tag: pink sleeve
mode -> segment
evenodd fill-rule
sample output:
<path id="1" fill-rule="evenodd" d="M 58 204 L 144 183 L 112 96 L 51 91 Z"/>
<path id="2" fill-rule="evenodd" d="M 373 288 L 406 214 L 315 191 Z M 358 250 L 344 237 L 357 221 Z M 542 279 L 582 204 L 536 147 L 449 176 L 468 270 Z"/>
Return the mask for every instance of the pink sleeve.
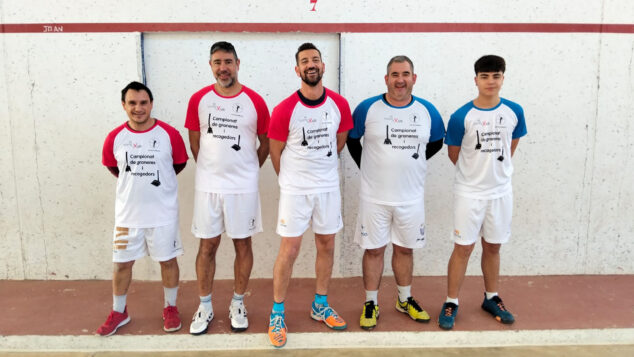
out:
<path id="1" fill-rule="evenodd" d="M 187 162 L 188 157 L 184 142 L 179 132 L 173 127 L 163 122 L 157 120 L 158 124 L 168 133 L 170 139 L 170 143 L 172 148 L 172 154 L 173 164 L 181 164 Z"/>
<path id="2" fill-rule="evenodd" d="M 200 90 L 193 95 L 190 99 L 186 115 L 185 126 L 188 129 L 194 131 L 200 131 L 200 121 L 199 117 L 198 112 L 199 105 L 201 100 L 204 95 L 211 91 L 213 86 L 209 86 Z"/>
<path id="3" fill-rule="evenodd" d="M 331 92 L 331 97 L 337 106 L 339 110 L 341 117 L 339 127 L 337 133 L 339 133 L 351 130 L 353 127 L 353 121 L 350 108 L 348 103 L 346 99 L 342 96 L 334 92 Z"/>
<path id="4" fill-rule="evenodd" d="M 268 137 L 275 140 L 286 142 L 288 137 L 290 120 L 293 109 L 299 98 L 295 99 L 291 96 L 275 107 L 271 116 L 268 133 Z"/>
<path id="5" fill-rule="evenodd" d="M 117 167 L 118 165 L 117 161 L 114 155 L 114 142 L 117 135 L 123 128 L 123 125 L 115 129 L 109 133 L 105 140 L 102 151 L 102 164 L 107 167 Z"/>
<path id="6" fill-rule="evenodd" d="M 245 92 L 249 97 L 253 103 L 255 107 L 257 114 L 257 134 L 259 135 L 266 134 L 269 128 L 270 121 L 270 117 L 268 108 L 263 98 L 254 91 L 250 89 L 245 87 Z"/>

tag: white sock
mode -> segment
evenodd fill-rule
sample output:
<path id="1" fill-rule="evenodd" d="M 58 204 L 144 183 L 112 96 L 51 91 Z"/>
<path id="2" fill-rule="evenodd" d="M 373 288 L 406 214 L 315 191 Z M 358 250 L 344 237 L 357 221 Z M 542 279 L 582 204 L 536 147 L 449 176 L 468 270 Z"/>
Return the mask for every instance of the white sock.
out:
<path id="1" fill-rule="evenodd" d="M 213 311 L 212 304 L 212 294 L 210 294 L 206 296 L 200 296 L 200 305 L 204 307 L 206 311 Z"/>
<path id="2" fill-rule="evenodd" d="M 399 301 L 404 302 L 411 296 L 411 285 L 405 286 L 399 286 L 397 285 Z"/>
<path id="3" fill-rule="evenodd" d="M 485 292 L 486 296 L 486 298 L 490 300 L 491 299 L 495 296 L 498 296 L 498 293 L 496 292 Z"/>
<path id="4" fill-rule="evenodd" d="M 124 312 L 126 305 L 127 294 L 123 294 L 125 295 L 113 295 L 113 310 L 122 313 Z"/>
<path id="5" fill-rule="evenodd" d="M 241 294 L 241 295 L 234 292 L 231 302 L 231 304 L 234 304 L 243 303 L 244 299 L 244 294 Z"/>
<path id="6" fill-rule="evenodd" d="M 171 306 L 176 306 L 176 302 L 178 290 L 178 286 L 174 288 L 170 288 L 164 287 L 164 307 Z"/>
<path id="7" fill-rule="evenodd" d="M 455 305 L 459 305 L 459 303 L 458 298 L 450 298 L 448 295 L 446 301 L 448 303 L 454 303 Z"/>
<path id="8" fill-rule="evenodd" d="M 378 290 L 370 291 L 371 290 L 367 290 L 365 291 L 366 297 L 365 301 L 373 301 L 375 305 L 378 305 Z"/>

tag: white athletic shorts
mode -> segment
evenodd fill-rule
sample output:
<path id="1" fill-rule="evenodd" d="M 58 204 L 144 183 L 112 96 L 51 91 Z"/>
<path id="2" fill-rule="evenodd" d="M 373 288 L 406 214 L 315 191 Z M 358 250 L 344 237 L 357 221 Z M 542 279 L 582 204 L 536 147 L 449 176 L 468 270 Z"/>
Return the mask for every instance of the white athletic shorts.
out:
<path id="1" fill-rule="evenodd" d="M 326 235 L 327 234 L 336 234 L 343 226 L 341 214 L 341 198 L 339 190 L 330 192 L 304 195 L 297 195 L 280 193 L 277 228 L 276 233 L 283 237 L 295 237 L 300 236 L 307 230 L 312 218 L 312 229 L 314 233 Z"/>
<path id="2" fill-rule="evenodd" d="M 155 261 L 161 262 L 169 260 L 184 253 L 181 240 L 178 221 L 168 225 L 150 228 L 131 228 L 115 226 L 113 236 L 113 262 L 120 263 L 134 261 L 148 255 Z"/>
<path id="3" fill-rule="evenodd" d="M 195 191 L 194 196 L 194 206 L 192 228 L 192 232 L 196 238 L 214 238 L 226 231 L 227 235 L 233 239 L 240 239 L 247 238 L 262 231 L 260 199 L 259 192 L 235 194 L 224 194 Z"/>
<path id="4" fill-rule="evenodd" d="M 359 209 L 355 233 L 355 242 L 360 245 L 362 249 L 375 249 L 385 246 L 390 242 L 399 246 L 413 249 L 422 248 L 425 243 L 425 220 L 424 197 L 418 203 L 398 206 L 394 206 L 379 204 L 368 202 L 362 199 L 359 202 Z"/>
<path id="5" fill-rule="evenodd" d="M 452 236 L 455 243 L 462 245 L 469 245 L 473 244 L 482 236 L 486 242 L 493 244 L 499 244 L 506 243 L 510 239 L 513 204 L 513 196 L 512 193 L 495 199 L 485 200 L 463 197 L 458 195 L 454 195 L 454 229 Z"/>

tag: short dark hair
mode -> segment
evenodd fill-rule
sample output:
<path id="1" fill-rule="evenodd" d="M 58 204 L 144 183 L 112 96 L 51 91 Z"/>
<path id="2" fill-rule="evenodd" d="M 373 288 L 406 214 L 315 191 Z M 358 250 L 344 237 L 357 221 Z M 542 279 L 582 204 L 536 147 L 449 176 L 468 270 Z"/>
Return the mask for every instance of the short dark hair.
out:
<path id="1" fill-rule="evenodd" d="M 125 97 L 128 90 L 142 91 L 142 90 L 147 92 L 151 103 L 152 101 L 153 103 L 153 96 L 151 91 L 147 86 L 142 83 L 136 81 L 132 81 L 134 82 L 130 82 L 126 87 L 125 86 L 121 92 L 121 101 L 125 103 Z"/>
<path id="2" fill-rule="evenodd" d="M 389 69 L 392 63 L 396 62 L 399 63 L 407 62 L 409 63 L 411 67 L 412 73 L 414 73 L 414 67 L 413 63 L 410 58 L 404 55 L 398 55 L 391 58 L 387 65 L 387 74 L 389 74 Z"/>
<path id="3" fill-rule="evenodd" d="M 502 57 L 495 55 L 485 55 L 480 58 L 475 62 L 474 67 L 475 73 L 476 75 L 481 72 L 500 72 L 505 73 L 505 61 Z"/>
<path id="4" fill-rule="evenodd" d="M 228 52 L 233 54 L 235 60 L 238 60 L 238 57 L 235 48 L 231 43 L 224 41 L 218 41 L 213 44 L 210 49 L 210 56 L 211 56 L 216 52 L 220 50 L 223 51 Z"/>
<path id="5" fill-rule="evenodd" d="M 321 54 L 320 50 L 313 44 L 308 42 L 301 45 L 300 45 L 295 55 L 297 65 L 298 63 L 299 65 L 299 53 L 306 50 L 316 50 L 319 54 L 321 60 Z"/>

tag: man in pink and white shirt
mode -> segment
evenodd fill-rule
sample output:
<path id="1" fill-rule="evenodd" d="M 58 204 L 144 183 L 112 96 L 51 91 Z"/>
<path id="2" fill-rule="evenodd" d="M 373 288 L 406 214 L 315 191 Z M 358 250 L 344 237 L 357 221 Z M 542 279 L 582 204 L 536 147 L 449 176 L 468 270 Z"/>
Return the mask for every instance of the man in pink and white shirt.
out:
<path id="1" fill-rule="evenodd" d="M 176 129 L 166 123 L 151 117 L 153 97 L 149 88 L 138 82 L 131 82 L 122 91 L 122 105 L 130 119 L 109 133 L 103 147 L 102 162 L 117 178 L 115 210 L 115 227 L 113 237 L 113 309 L 105 322 L 97 331 L 98 335 L 107 336 L 114 334 L 117 329 L 130 321 L 126 305 L 127 293 L 132 277 L 132 266 L 136 260 L 147 255 L 160 263 L 165 299 L 163 314 L 164 330 L 170 332 L 180 330 L 181 324 L 176 304 L 179 276 L 179 269 L 176 257 L 183 254 L 178 222 L 177 175 L 185 166 L 188 158 L 182 137 Z"/>
<path id="2" fill-rule="evenodd" d="M 192 232 L 199 240 L 199 249 L 196 261 L 196 267 L 200 304 L 190 326 L 190 333 L 196 335 L 206 332 L 209 324 L 214 317 L 211 298 L 215 269 L 215 256 L 223 231 L 232 239 L 236 253 L 234 291 L 229 310 L 232 331 L 245 331 L 248 327 L 247 312 L 243 301 L 253 263 L 251 236 L 262 231 L 260 202 L 258 188 L 259 170 L 268 155 L 269 145 L 266 135 L 269 122 L 269 111 L 263 99 L 256 92 L 238 82 L 239 61 L 234 46 L 230 43 L 222 41 L 213 44 L 210 50 L 210 65 L 216 83 L 201 89 L 192 96 L 189 102 L 185 125 L 189 132 L 190 146 L 197 165 L 196 169 L 193 224 Z"/>
<path id="3" fill-rule="evenodd" d="M 349 105 L 345 98 L 323 86 L 322 78 L 325 68 L 320 52 L 312 43 L 305 43 L 297 50 L 295 71 L 302 80 L 300 89 L 279 104 L 273 111 L 269 131 L 271 160 L 275 170 L 279 174 L 280 198 L 277 232 L 281 237 L 281 244 L 274 268 L 274 304 L 270 318 L 269 339 L 276 348 L 286 344 L 286 326 L 284 320 L 284 302 L 290 281 L 293 266 L 299 252 L 302 236 L 312 222 L 317 251 L 316 266 L 316 292 L 310 316 L 334 329 L 345 329 L 347 325 L 327 303 L 327 292 L 332 270 L 335 234 L 342 228 L 338 167 L 338 154 L 344 147 L 348 132 L 353 126 Z"/>

